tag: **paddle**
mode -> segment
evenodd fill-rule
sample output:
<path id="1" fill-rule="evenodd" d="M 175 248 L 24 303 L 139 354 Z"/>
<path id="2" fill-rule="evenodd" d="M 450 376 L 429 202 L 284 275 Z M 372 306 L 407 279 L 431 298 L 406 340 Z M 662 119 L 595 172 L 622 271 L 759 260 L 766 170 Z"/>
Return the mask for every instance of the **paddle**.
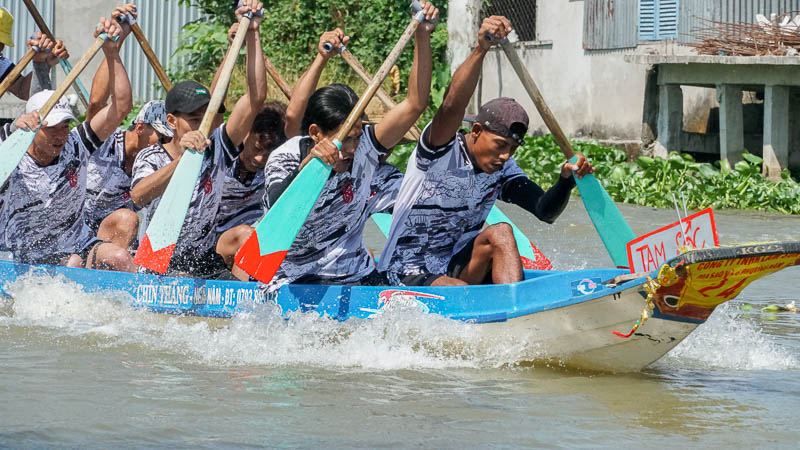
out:
<path id="1" fill-rule="evenodd" d="M 271 281 L 285 258 L 298 233 L 309 215 L 328 179 L 331 168 L 316 157 L 304 167 L 277 201 L 257 225 L 255 230 L 238 252 L 236 258 L 237 266 L 261 282 L 267 283 Z M 424 13 L 418 2 L 413 1 L 414 16 L 363 95 L 359 99 L 356 105 L 336 135 L 334 141 L 339 147 L 356 123 L 361 120 L 364 111 L 370 101 L 412 37 L 418 26 L 424 19 Z"/>
<path id="2" fill-rule="evenodd" d="M 161 274 L 166 273 L 176 246 L 199 176 L 205 153 L 186 150 L 182 156 L 175 170 L 147 229 L 133 262 Z M 219 79 L 199 128 L 200 132 L 206 137 L 210 135 L 212 123 L 224 99 L 236 61 L 250 25 L 252 14 L 248 13 L 241 18 L 236 35 L 227 53 L 221 69 Z"/>
<path id="3" fill-rule="evenodd" d="M 0 152 L 3 156 L 0 160 L 0 186 L 2 186 L 18 165 L 32 143 L 38 130 L 27 130 L 19 129 L 0 144 Z M 48 114 L 102 47 L 108 36 L 104 33 L 98 37 L 55 91 L 45 105 L 38 111 L 42 124 L 44 123 Z"/>
<path id="4" fill-rule="evenodd" d="M 267 72 L 287 99 L 291 100 L 292 89 L 279 73 L 269 58 L 266 56 L 264 57 L 265 67 Z"/>
<path id="5" fill-rule="evenodd" d="M 56 39 L 35 5 L 32 0 L 23 0 L 23 1 L 41 32 L 48 36 L 51 40 L 55 41 Z M 89 96 L 87 89 L 83 85 L 79 78 L 75 78 L 73 83 L 75 86 L 75 90 L 84 107 L 88 109 L 89 104 L 87 100 Z M 59 63 L 65 74 L 69 74 L 73 72 L 73 68 L 69 61 L 61 59 Z"/>
<path id="6" fill-rule="evenodd" d="M 27 66 L 32 60 L 37 50 L 31 49 L 26 52 L 13 69 L 0 84 L 0 98 L 4 95 L 17 80 Z"/>
<path id="7" fill-rule="evenodd" d="M 148 40 L 135 18 L 130 13 L 119 17 L 120 22 L 127 22 L 130 24 L 132 33 L 136 38 L 139 43 L 142 50 L 164 89 L 167 93 L 171 90 L 173 85 L 155 53 L 150 45 Z"/>
<path id="8" fill-rule="evenodd" d="M 605 190 L 594 176 L 590 174 L 580 179 L 575 177 L 585 207 L 595 227 L 615 265 L 621 267 L 626 267 L 628 263 L 626 247 L 627 243 L 636 237 L 613 201 Z M 575 153 L 570 142 L 564 133 L 544 99 L 535 82 L 522 61 L 513 45 L 507 39 L 503 39 L 500 43 L 511 64 L 547 126 L 566 158 L 573 162 L 576 160 Z"/>
<path id="9" fill-rule="evenodd" d="M 361 63 L 357 59 L 347 48 L 347 47 L 343 45 L 339 47 L 338 52 L 355 73 L 368 85 L 372 82 L 372 78 Z M 376 96 L 388 109 L 392 109 L 396 104 L 392 98 L 381 88 L 377 91 Z M 415 125 L 408 133 L 408 137 L 413 141 L 418 141 L 421 135 L 421 130 Z M 323 46 L 329 52 L 333 50 L 332 45 L 328 43 Z"/>

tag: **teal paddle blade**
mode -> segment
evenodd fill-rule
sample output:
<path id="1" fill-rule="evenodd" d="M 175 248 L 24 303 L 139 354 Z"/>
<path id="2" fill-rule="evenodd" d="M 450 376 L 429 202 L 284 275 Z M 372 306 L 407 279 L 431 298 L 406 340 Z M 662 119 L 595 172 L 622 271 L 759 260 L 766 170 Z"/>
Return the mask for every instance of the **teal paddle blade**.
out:
<path id="1" fill-rule="evenodd" d="M 388 238 L 389 233 L 391 228 L 392 220 L 392 215 L 385 213 L 376 213 L 371 216 L 371 218 L 375 224 L 379 229 L 384 236 L 384 237 Z"/>
<path id="2" fill-rule="evenodd" d="M 162 197 L 137 251 L 134 262 L 139 265 L 162 274 L 167 271 L 189 208 L 194 191 L 199 177 L 204 155 L 203 153 L 186 150 L 178 164 Z"/>
<path id="3" fill-rule="evenodd" d="M 618 267 L 628 267 L 627 243 L 633 240 L 636 236 L 607 192 L 593 175 L 589 174 L 580 179 L 575 177 L 585 208 L 613 262 Z M 576 158 L 571 159 L 573 163 Z"/>
<path id="4" fill-rule="evenodd" d="M 17 167 L 33 141 L 36 134 L 36 131 L 29 131 L 18 129 L 13 133 L 4 141 L 0 145 L 0 186 L 2 186 Z"/>
<path id="5" fill-rule="evenodd" d="M 315 204 L 329 177 L 331 167 L 315 157 L 306 165 L 258 224 L 256 224 L 254 231 L 235 256 L 237 266 L 259 281 L 266 283 L 270 282 L 284 260 L 296 237 Z"/>

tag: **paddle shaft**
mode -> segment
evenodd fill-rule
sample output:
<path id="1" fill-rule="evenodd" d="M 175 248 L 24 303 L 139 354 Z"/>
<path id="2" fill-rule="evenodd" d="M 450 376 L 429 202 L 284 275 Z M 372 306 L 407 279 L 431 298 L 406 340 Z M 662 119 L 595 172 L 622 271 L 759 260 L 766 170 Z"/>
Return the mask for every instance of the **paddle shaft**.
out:
<path id="1" fill-rule="evenodd" d="M 136 23 L 131 23 L 131 29 L 132 33 L 136 38 L 139 43 L 142 50 L 160 81 L 165 91 L 169 92 L 172 88 L 172 83 L 162 65 L 161 65 L 157 56 L 150 45 L 141 27 Z"/>
<path id="2" fill-rule="evenodd" d="M 285 81 L 271 61 L 267 56 L 264 57 L 265 67 L 267 72 L 287 99 L 291 100 L 292 89 L 286 81 Z"/>
<path id="3" fill-rule="evenodd" d="M 49 27 L 41 15 L 33 0 L 23 0 L 23 1 L 41 32 L 48 36 L 51 40 L 55 41 L 55 38 Z M 75 91 L 77 94 L 84 107 L 88 109 L 89 103 L 87 99 L 87 95 L 84 91 L 77 78 L 76 77 L 71 84 L 75 84 Z M 61 66 L 65 73 L 69 74 L 73 72 L 74 68 L 69 65 L 68 61 L 62 61 Z"/>
<path id="4" fill-rule="evenodd" d="M 221 69 L 220 76 L 202 121 L 200 125 L 199 130 L 204 136 L 208 137 L 210 133 L 213 121 L 219 110 L 225 97 L 240 50 L 246 37 L 251 20 L 246 14 L 240 20 L 236 35 L 227 53 Z"/>
<path id="5" fill-rule="evenodd" d="M 32 60 L 35 55 L 36 51 L 30 48 L 23 56 L 14 68 L 0 84 L 0 97 L 2 97 L 11 87 L 17 80 L 26 67 Z"/>
<path id="6" fill-rule="evenodd" d="M 101 49 L 107 39 L 104 34 L 96 38 L 92 45 L 73 68 L 44 105 L 38 110 L 39 114 L 40 120 L 44 121 L 47 115 L 58 102 L 82 72 L 88 65 L 96 54 Z"/>
<path id="7" fill-rule="evenodd" d="M 355 124 L 362 119 L 362 116 L 372 98 L 380 87 L 380 85 L 388 75 L 392 67 L 400 56 L 406 46 L 413 36 L 424 17 L 423 13 L 420 10 L 411 20 L 395 46 L 386 59 L 374 77 L 368 85 L 367 89 L 361 97 L 347 119 L 341 127 L 335 138 L 340 142 L 344 141 Z"/>
<path id="8" fill-rule="evenodd" d="M 573 147 L 560 126 L 554 115 L 545 101 L 538 87 L 513 46 L 506 38 L 501 43 L 502 48 L 519 78 L 525 89 L 534 103 L 544 122 L 567 159 L 572 158 L 575 153 Z"/>
<path id="9" fill-rule="evenodd" d="M 372 82 L 372 78 L 360 62 L 345 46 L 340 48 L 340 54 L 347 63 L 353 70 L 366 84 L 370 84 Z M 392 98 L 381 88 L 376 93 L 377 98 L 389 109 L 395 108 L 396 104 Z M 409 135 L 416 141 L 421 135 L 421 131 L 415 124 L 409 131 Z"/>

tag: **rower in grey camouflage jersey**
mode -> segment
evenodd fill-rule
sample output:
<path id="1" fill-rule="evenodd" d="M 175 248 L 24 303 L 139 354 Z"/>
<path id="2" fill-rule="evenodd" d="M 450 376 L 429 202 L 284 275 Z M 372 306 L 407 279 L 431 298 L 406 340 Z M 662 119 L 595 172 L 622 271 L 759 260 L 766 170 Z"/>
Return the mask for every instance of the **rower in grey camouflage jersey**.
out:
<path id="1" fill-rule="evenodd" d="M 268 287 L 272 290 L 284 284 L 301 280 L 305 283 L 325 282 L 354 283 L 375 272 L 375 264 L 364 243 L 362 235 L 366 222 L 373 213 L 386 211 L 391 208 L 401 183 L 402 175 L 393 167 L 379 162 L 388 152 L 375 138 L 373 125 L 366 125 L 364 129 L 355 152 L 351 170 L 340 173 L 332 172 L 310 214 L 303 225 L 278 272 Z M 265 169 L 267 180 L 267 190 L 264 201 L 266 209 L 277 200 L 296 175 L 298 168 L 314 144 L 310 137 L 294 137 L 272 153 Z"/>

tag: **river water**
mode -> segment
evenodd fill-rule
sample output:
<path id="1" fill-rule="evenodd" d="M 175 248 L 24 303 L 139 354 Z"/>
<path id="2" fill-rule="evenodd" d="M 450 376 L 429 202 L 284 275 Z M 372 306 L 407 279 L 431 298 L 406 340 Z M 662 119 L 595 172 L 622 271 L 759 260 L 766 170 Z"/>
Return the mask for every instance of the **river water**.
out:
<path id="1" fill-rule="evenodd" d="M 538 365 L 524 368 L 507 364 L 525 351 L 510 344 L 480 342 L 468 325 L 408 312 L 391 313 L 371 321 L 337 323 L 304 314 L 280 320 L 269 307 L 229 320 L 166 317 L 122 307 L 112 296 L 85 295 L 72 285 L 56 280 L 27 280 L 8 287 L 17 299 L 0 307 L 0 447 L 240 447 L 411 447 L 440 448 L 585 447 L 642 448 L 730 446 L 796 448 L 800 437 L 797 413 L 800 409 L 800 314 L 761 312 L 762 306 L 800 300 L 800 270 L 793 268 L 751 285 L 739 299 L 718 309 L 707 322 L 669 354 L 640 375 L 603 375 L 564 371 Z M 562 270 L 610 264 L 578 199 L 574 200 L 555 226 L 537 223 L 513 207 L 503 208 Z M 800 218 L 725 211 L 716 215 L 722 244 L 770 240 L 800 240 Z M 674 211 L 620 206 L 636 232 L 645 232 L 677 219 Z M 371 228 L 368 238 L 374 247 L 381 245 Z"/>

